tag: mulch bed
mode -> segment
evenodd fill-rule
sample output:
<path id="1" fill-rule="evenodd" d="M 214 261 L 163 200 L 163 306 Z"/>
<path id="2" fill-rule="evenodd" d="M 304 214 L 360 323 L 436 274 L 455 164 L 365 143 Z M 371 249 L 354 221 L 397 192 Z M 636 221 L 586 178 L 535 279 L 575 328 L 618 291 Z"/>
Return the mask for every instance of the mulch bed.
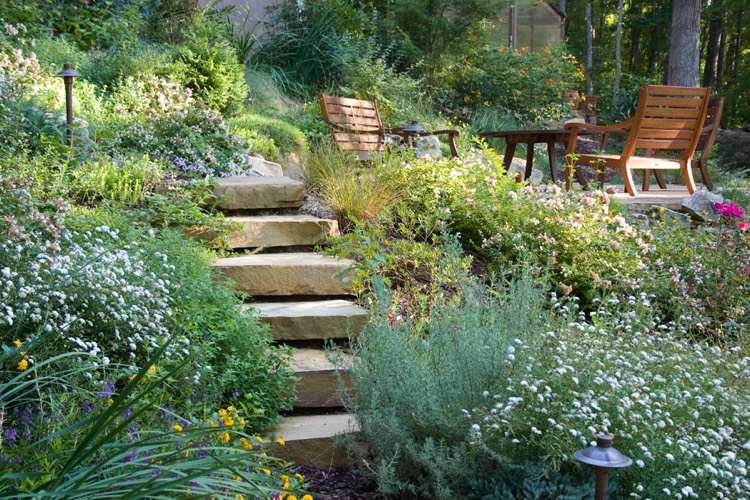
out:
<path id="1" fill-rule="evenodd" d="M 374 480 L 354 468 L 332 468 L 324 470 L 306 467 L 298 467 L 296 471 L 303 475 L 310 488 L 315 500 L 417 500 L 417 497 L 408 496 L 388 497 L 377 492 L 377 486 Z"/>

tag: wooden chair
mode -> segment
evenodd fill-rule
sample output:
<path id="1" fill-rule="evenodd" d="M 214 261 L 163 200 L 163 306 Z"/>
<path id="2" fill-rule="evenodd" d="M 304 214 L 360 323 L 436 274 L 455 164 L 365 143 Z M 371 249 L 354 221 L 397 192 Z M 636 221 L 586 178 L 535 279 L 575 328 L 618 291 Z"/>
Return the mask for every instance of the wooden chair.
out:
<path id="1" fill-rule="evenodd" d="M 707 115 L 696 150 L 700 152 L 698 158 L 694 161 L 693 165 L 699 167 L 704 185 L 711 191 L 714 187 L 708 169 L 708 159 L 713 146 L 716 140 L 721 121 L 724 103 L 724 97 L 712 96 L 709 100 Z M 644 171 L 642 190 L 648 191 L 649 187 L 651 170 L 648 169 Z M 666 183 L 662 173 L 658 171 L 654 172 L 658 184 L 661 189 L 666 189 Z"/>
<path id="2" fill-rule="evenodd" d="M 407 144 L 411 144 L 412 137 L 419 137 L 437 135 L 447 135 L 452 157 L 457 157 L 457 150 L 454 139 L 460 134 L 457 130 L 421 131 L 406 131 L 402 128 L 385 128 L 382 123 L 376 102 L 343 97 L 330 96 L 321 94 L 320 99 L 320 105 L 324 121 L 331 126 L 334 141 L 342 150 L 355 152 L 361 160 L 369 160 L 373 153 L 382 152 L 385 148 L 385 138 L 387 134 L 400 136 Z"/>
<path id="3" fill-rule="evenodd" d="M 633 177 L 633 170 L 681 170 L 688 192 L 693 194 L 695 187 L 692 172 L 693 156 L 697 148 L 707 112 L 710 89 L 647 85 L 641 88 L 635 116 L 622 123 L 608 126 L 574 123 L 565 126 L 570 133 L 567 152 L 569 156 L 574 155 L 579 131 L 600 133 L 627 132 L 627 137 L 621 154 L 579 154 L 574 164 L 600 165 L 604 168 L 614 168 L 620 171 L 624 181 L 626 192 L 633 197 L 637 194 Z M 569 190 L 572 186 L 572 169 L 576 165 L 569 163 L 565 187 Z M 674 156 L 646 156 L 647 151 L 657 151 L 661 152 L 672 151 Z"/>

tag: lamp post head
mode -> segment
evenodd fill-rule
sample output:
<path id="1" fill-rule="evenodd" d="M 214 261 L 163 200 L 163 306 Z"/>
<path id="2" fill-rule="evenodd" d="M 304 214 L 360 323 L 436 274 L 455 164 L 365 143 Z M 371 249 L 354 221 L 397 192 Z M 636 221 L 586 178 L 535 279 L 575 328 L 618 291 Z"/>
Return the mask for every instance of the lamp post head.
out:
<path id="1" fill-rule="evenodd" d="M 573 456 L 579 462 L 596 467 L 607 469 L 629 467 L 632 463 L 632 459 L 624 455 L 612 446 L 614 438 L 612 435 L 603 433 L 596 436 L 596 445 L 575 452 Z"/>
<path id="2" fill-rule="evenodd" d="M 75 71 L 70 64 L 67 63 L 63 65 L 63 71 L 59 72 L 54 76 L 68 79 L 66 78 L 73 78 L 79 76 L 78 72 Z"/>

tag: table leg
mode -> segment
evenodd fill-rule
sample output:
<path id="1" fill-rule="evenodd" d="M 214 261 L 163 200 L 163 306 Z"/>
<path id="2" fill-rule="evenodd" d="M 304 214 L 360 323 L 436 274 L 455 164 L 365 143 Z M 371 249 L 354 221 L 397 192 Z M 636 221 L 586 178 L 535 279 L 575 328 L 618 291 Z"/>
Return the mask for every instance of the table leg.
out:
<path id="1" fill-rule="evenodd" d="M 514 155 L 516 147 L 516 142 L 509 138 L 506 138 L 506 149 L 505 154 L 503 159 L 503 163 L 506 169 L 510 168 Z"/>
<path id="2" fill-rule="evenodd" d="M 534 143 L 527 143 L 526 166 L 524 180 L 528 180 L 531 175 L 533 166 L 534 152 Z"/>
<path id="3" fill-rule="evenodd" d="M 547 142 L 548 159 L 550 171 L 551 180 L 556 183 L 555 162 L 555 150 L 554 152 L 555 142 Z"/>

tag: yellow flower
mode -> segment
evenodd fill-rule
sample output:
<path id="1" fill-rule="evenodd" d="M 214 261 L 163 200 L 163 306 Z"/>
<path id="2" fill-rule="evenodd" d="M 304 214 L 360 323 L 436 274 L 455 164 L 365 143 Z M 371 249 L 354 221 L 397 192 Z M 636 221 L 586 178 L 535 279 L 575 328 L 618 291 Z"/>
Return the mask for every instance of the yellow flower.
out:
<path id="1" fill-rule="evenodd" d="M 232 413 L 236 412 L 236 408 L 232 405 L 231 405 L 227 407 L 227 411 L 232 412 Z"/>
<path id="2" fill-rule="evenodd" d="M 236 494 L 235 497 L 236 500 L 245 500 L 245 499 L 244 495 L 240 494 Z"/>
<path id="3" fill-rule="evenodd" d="M 283 474 L 279 476 L 282 482 L 290 481 L 289 480 L 289 476 L 285 474 Z"/>
<path id="4" fill-rule="evenodd" d="M 235 475 L 234 478 L 237 481 L 241 481 L 242 479 L 243 478 L 239 475 Z"/>
<path id="5" fill-rule="evenodd" d="M 276 444 L 280 446 L 285 446 L 285 439 L 284 441 L 283 437 L 278 437 L 275 441 Z"/>
<path id="6" fill-rule="evenodd" d="M 232 417 L 228 416 L 224 416 L 222 419 L 223 424 L 227 427 L 233 427 L 234 423 L 234 421 Z"/>
<path id="7" fill-rule="evenodd" d="M 301 500 L 313 500 L 313 496 L 308 494 L 302 496 Z"/>
<path id="8" fill-rule="evenodd" d="M 183 428 L 179 423 L 174 423 L 173 428 L 174 431 L 178 433 L 182 433 L 184 429 Z"/>
<path id="9" fill-rule="evenodd" d="M 271 476 L 271 472 L 269 469 L 265 468 L 257 468 L 256 470 L 267 476 Z"/>
<path id="10" fill-rule="evenodd" d="M 257 443 L 263 443 L 264 441 L 262 437 L 258 435 L 255 435 L 255 439 Z"/>
<path id="11" fill-rule="evenodd" d="M 16 339 L 16 340 L 13 341 L 13 343 L 16 348 L 20 348 L 22 346 L 22 342 L 21 341 Z"/>
<path id="12" fill-rule="evenodd" d="M 301 474 L 296 472 L 295 477 L 298 480 L 296 481 L 302 482 L 304 480 L 304 476 Z"/>
<path id="13" fill-rule="evenodd" d="M 114 402 L 114 400 L 112 398 L 108 398 L 107 401 L 107 403 L 110 407 Z"/>
<path id="14" fill-rule="evenodd" d="M 18 362 L 17 366 L 17 370 L 19 371 L 23 371 L 27 369 L 29 365 L 28 359 L 24 358 Z"/>
<path id="15" fill-rule="evenodd" d="M 150 374 L 155 374 L 157 370 L 157 369 L 156 365 L 152 365 L 154 364 L 150 365 L 147 371 Z"/>
<path id="16" fill-rule="evenodd" d="M 228 443 L 230 440 L 231 439 L 229 433 L 225 431 L 226 432 L 222 432 L 219 437 L 219 441 L 223 443 Z"/>
<path id="17" fill-rule="evenodd" d="M 223 409 L 219 409 L 218 412 L 219 416 L 223 418 L 224 417 L 227 415 L 227 410 Z"/>
<path id="18" fill-rule="evenodd" d="M 246 425 L 246 423 L 244 419 L 245 418 L 239 417 L 239 424 L 241 428 L 244 428 Z"/>
<path id="19" fill-rule="evenodd" d="M 288 494 L 287 492 L 280 492 L 279 495 L 279 500 L 285 500 Z"/>
<path id="20" fill-rule="evenodd" d="M 297 500 L 297 497 L 294 495 L 288 495 L 290 496 L 286 497 L 286 500 Z"/>
<path id="21" fill-rule="evenodd" d="M 254 447 L 252 443 L 246 438 L 242 437 L 241 439 L 240 437 L 240 443 L 243 449 L 248 450 L 248 451 L 253 449 Z"/>

